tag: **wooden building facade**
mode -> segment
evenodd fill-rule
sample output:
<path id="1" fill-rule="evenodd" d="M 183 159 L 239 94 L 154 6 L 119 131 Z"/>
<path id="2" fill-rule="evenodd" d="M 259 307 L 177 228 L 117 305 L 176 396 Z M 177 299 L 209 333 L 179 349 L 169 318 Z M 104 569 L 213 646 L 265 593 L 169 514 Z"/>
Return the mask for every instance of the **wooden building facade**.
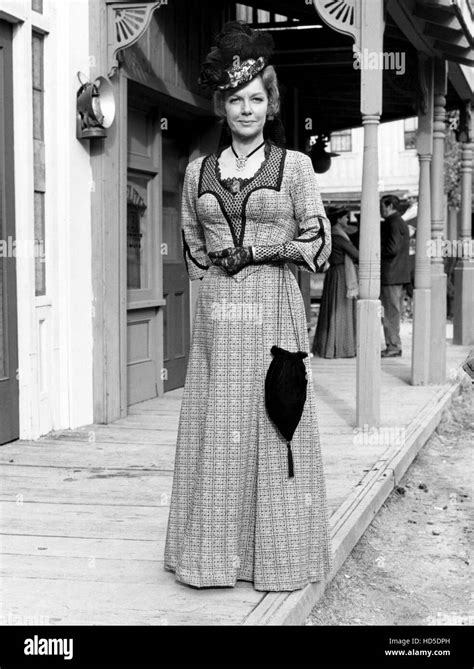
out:
<path id="1" fill-rule="evenodd" d="M 445 376 L 445 277 L 440 259 L 425 256 L 426 242 L 442 234 L 444 210 L 438 196 L 442 187 L 445 109 L 461 109 L 462 180 L 461 237 L 470 238 L 472 178 L 472 130 L 474 9 L 471 0 L 309 0 L 297 3 L 286 0 L 248 0 L 243 4 L 222 0 L 167 0 L 132 2 L 124 0 L 0 0 L 1 104 L 2 173 L 11 177 L 2 181 L 2 236 L 45 243 L 45 262 L 26 257 L 0 259 L 0 426 L 0 443 L 19 437 L 32 439 L 51 430 L 112 421 L 127 415 L 129 406 L 183 385 L 198 286 L 189 283 L 181 253 L 179 212 L 184 171 L 189 160 L 218 148 L 223 124 L 215 115 L 210 97 L 203 94 L 196 83 L 201 62 L 226 19 L 244 18 L 257 27 L 273 31 L 276 46 L 274 60 L 282 91 L 282 116 L 289 148 L 305 151 L 308 135 L 364 126 L 364 150 L 361 189 L 361 244 L 357 390 L 359 424 L 378 424 L 380 393 L 380 291 L 378 123 L 418 115 L 417 152 L 420 162 L 418 239 L 412 383 L 440 382 Z M 116 106 L 115 119 L 105 139 L 75 139 L 77 72 L 89 77 L 108 76 Z M 474 344 L 474 263 L 463 258 L 456 269 L 455 342 Z M 406 70 L 356 65 L 355 54 L 403 54 Z M 298 277 L 305 300 L 309 302 L 309 275 Z"/>
<path id="2" fill-rule="evenodd" d="M 210 99 L 202 96 L 197 82 L 202 54 L 210 50 L 212 37 L 229 15 L 226 3 L 164 2 L 154 4 L 154 13 L 136 15 L 133 3 L 110 3 L 91 0 L 89 7 L 97 74 L 114 67 L 112 79 L 115 83 L 116 117 L 113 131 L 102 144 L 91 150 L 91 164 L 96 187 L 92 203 L 92 217 L 98 223 L 93 229 L 94 294 L 96 298 L 94 329 L 94 418 L 101 423 L 126 415 L 128 405 L 154 397 L 184 384 L 190 337 L 194 286 L 190 286 L 181 252 L 180 225 L 181 188 L 187 162 L 193 157 L 214 149 L 220 130 Z M 141 38 L 118 53 L 118 62 L 110 59 L 110 44 L 103 38 L 113 27 L 135 21 L 143 21 Z"/>
<path id="3" fill-rule="evenodd" d="M 224 20 L 243 17 L 255 27 L 273 31 L 276 47 L 274 59 L 282 91 L 282 116 L 289 148 L 306 150 L 308 135 L 363 125 L 365 137 L 361 196 L 361 245 L 358 350 L 358 422 L 379 423 L 380 374 L 379 339 L 380 324 L 379 177 L 377 161 L 379 122 L 418 116 L 417 151 L 420 162 L 420 225 L 416 287 L 412 383 L 441 382 L 446 373 L 443 361 L 446 309 L 443 299 L 446 278 L 440 259 L 430 259 L 424 252 L 428 240 L 443 233 L 445 208 L 437 199 L 444 161 L 440 152 L 446 109 L 462 109 L 461 135 L 469 153 L 468 121 L 473 93 L 473 10 L 471 2 L 409 2 L 374 0 L 368 4 L 357 0 L 315 0 L 297 4 L 283 1 L 249 0 L 246 4 L 176 1 L 147 3 L 154 13 L 147 28 L 133 44 L 120 50 L 114 76 L 119 112 L 114 132 L 106 141 L 106 150 L 91 156 L 93 169 L 105 190 L 95 192 L 96 210 L 113 211 L 116 224 L 109 238 L 99 233 L 95 259 L 97 295 L 104 291 L 94 337 L 95 419 L 107 422 L 126 413 L 128 404 L 183 384 L 194 296 L 177 255 L 179 189 L 187 160 L 218 148 L 221 129 L 209 103 L 196 86 L 199 64 Z M 157 276 L 155 295 L 127 284 L 125 249 L 128 243 L 128 269 L 139 262 L 125 236 L 139 233 L 127 228 L 125 190 L 138 192 L 147 205 L 141 224 L 149 216 L 157 223 L 156 238 L 150 237 Z M 473 308 L 466 293 L 472 270 L 467 260 L 458 274 L 459 301 L 455 329 L 464 328 L 463 343 L 474 336 Z M 134 3 L 103 2 L 100 17 L 96 5 L 91 2 L 91 27 L 101 22 L 112 24 L 127 11 L 132 12 Z M 110 39 L 106 48 L 99 38 L 96 48 L 101 71 L 112 66 Z M 309 277 L 300 276 L 300 288 L 309 303 Z M 148 197 L 141 169 L 153 176 Z M 396 67 L 398 55 L 403 58 L 403 73 Z M 469 177 L 465 166 L 463 176 L 467 189 Z M 389 58 L 377 65 L 377 54 Z M 113 246 L 100 248 L 105 238 Z"/>

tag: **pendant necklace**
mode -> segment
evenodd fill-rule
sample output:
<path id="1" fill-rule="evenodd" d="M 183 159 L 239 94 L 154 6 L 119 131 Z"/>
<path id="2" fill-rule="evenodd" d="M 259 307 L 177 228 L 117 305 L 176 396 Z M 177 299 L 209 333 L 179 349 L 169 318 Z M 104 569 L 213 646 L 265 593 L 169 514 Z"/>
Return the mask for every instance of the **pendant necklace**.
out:
<path id="1" fill-rule="evenodd" d="M 265 144 L 265 140 L 246 156 L 239 157 L 231 143 L 231 148 L 236 158 L 236 170 L 243 170 L 246 165 L 247 159 L 251 156 L 257 151 Z M 240 191 L 240 182 L 238 178 L 234 177 L 231 184 L 231 191 L 235 194 Z"/>
<path id="2" fill-rule="evenodd" d="M 236 166 L 237 170 L 242 170 L 244 169 L 246 165 L 247 159 L 251 156 L 265 144 L 265 139 L 263 142 L 247 155 L 239 157 L 234 148 L 232 144 L 231 145 L 232 152 L 233 152 L 236 158 Z"/>

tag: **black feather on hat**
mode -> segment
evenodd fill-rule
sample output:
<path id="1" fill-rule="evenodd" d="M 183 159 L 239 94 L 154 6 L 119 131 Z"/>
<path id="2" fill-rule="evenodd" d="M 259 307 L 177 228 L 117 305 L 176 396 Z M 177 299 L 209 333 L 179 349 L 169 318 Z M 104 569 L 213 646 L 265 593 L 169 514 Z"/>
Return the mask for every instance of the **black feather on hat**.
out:
<path id="1" fill-rule="evenodd" d="M 222 31 L 217 35 L 214 46 L 203 63 L 198 83 L 203 87 L 207 87 L 213 90 L 231 88 L 249 81 L 255 76 L 267 65 L 274 47 L 273 38 L 269 33 L 252 29 L 248 24 L 242 21 L 232 21 L 225 24 Z M 256 62 L 246 64 L 250 60 Z"/>

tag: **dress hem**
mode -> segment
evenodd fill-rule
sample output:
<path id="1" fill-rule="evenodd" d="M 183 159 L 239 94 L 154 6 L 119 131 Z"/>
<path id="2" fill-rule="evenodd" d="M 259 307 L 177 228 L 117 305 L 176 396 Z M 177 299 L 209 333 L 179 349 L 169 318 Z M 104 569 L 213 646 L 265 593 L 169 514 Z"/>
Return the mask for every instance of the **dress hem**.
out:
<path id="1" fill-rule="evenodd" d="M 223 577 L 221 581 L 216 584 L 216 576 L 203 577 L 197 577 L 190 574 L 184 575 L 177 572 L 176 568 L 165 564 L 164 570 L 174 573 L 177 581 L 184 584 L 198 589 L 205 588 L 236 587 L 238 581 L 243 581 L 252 583 L 255 590 L 265 592 L 279 592 L 300 590 L 313 583 L 322 581 L 329 571 L 324 576 L 320 572 L 311 575 L 306 579 L 297 583 L 274 586 L 264 586 L 254 582 L 253 578 L 239 575 L 235 577 Z"/>

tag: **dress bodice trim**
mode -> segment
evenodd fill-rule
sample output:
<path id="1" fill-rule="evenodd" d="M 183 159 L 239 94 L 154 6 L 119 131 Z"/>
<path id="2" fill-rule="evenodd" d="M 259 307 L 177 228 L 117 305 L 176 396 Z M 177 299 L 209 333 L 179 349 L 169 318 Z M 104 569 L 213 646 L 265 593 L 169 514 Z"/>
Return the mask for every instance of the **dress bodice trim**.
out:
<path id="1" fill-rule="evenodd" d="M 223 147 L 218 153 L 215 163 L 216 178 L 234 195 L 238 192 L 232 189 L 233 182 L 239 182 L 239 190 L 241 190 L 258 177 L 260 173 L 264 168 L 269 158 L 271 151 L 270 142 L 267 140 L 264 146 L 264 159 L 259 167 L 251 177 L 222 177 L 221 171 L 219 163 L 219 159 L 222 153 L 227 147 Z"/>
<path id="2" fill-rule="evenodd" d="M 245 234 L 246 220 L 246 205 L 251 194 L 259 189 L 270 189 L 280 191 L 282 182 L 287 149 L 281 148 L 268 139 L 265 147 L 268 151 L 268 155 L 254 175 L 247 179 L 242 179 L 238 192 L 232 193 L 219 177 L 218 158 L 224 149 L 206 156 L 202 162 L 199 177 L 197 198 L 207 193 L 211 194 L 218 200 L 222 213 L 228 224 L 235 247 L 242 246 Z"/>

